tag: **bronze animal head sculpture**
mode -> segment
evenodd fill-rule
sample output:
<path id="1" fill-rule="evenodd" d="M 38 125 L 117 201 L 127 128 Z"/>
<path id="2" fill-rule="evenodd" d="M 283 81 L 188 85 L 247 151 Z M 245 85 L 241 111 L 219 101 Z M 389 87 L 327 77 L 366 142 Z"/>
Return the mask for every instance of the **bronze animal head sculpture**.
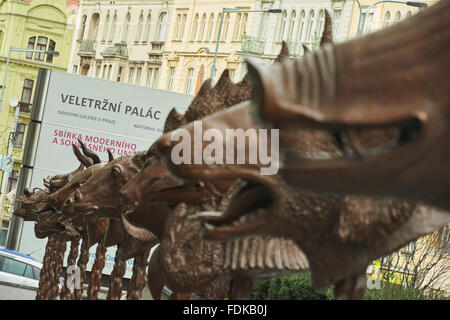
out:
<path id="1" fill-rule="evenodd" d="M 116 159 L 111 160 L 104 166 L 95 172 L 78 188 L 67 197 L 62 209 L 65 214 L 78 214 L 84 216 L 90 216 L 96 218 L 104 217 L 120 219 L 121 210 L 117 210 L 120 206 L 120 196 L 119 192 L 121 187 L 143 167 L 143 152 L 139 153 L 126 155 Z"/>
<path id="2" fill-rule="evenodd" d="M 178 180 L 174 179 L 162 165 L 153 147 L 148 150 L 147 166 L 122 189 L 123 196 L 129 204 L 129 210 L 123 220 L 125 229 L 134 236 L 145 239 L 147 233 L 157 235 L 161 242 L 157 255 L 157 262 L 153 269 L 158 270 L 168 286 L 173 290 L 184 293 L 198 292 L 216 280 L 234 278 L 239 278 L 241 283 L 281 274 L 287 272 L 307 270 L 309 265 L 302 251 L 291 241 L 278 238 L 264 237 L 248 237 L 241 241 L 216 242 L 203 240 L 200 234 L 201 224 L 191 219 L 194 213 L 205 210 L 216 211 L 223 209 L 234 191 L 237 181 L 214 182 L 215 184 L 199 182 L 181 184 Z M 244 100 L 249 97 L 249 91 L 240 90 L 241 84 L 230 83 L 227 72 L 222 75 L 217 87 L 211 88 L 208 80 L 183 117 L 171 113 L 166 122 L 166 131 L 173 123 L 177 125 L 184 122 L 200 119 L 208 114 L 228 108 L 235 101 Z M 234 297 L 248 297 L 249 292 L 236 292 Z M 230 93 L 225 100 L 226 93 Z"/>
<path id="3" fill-rule="evenodd" d="M 159 140 L 157 149 L 171 173 L 188 182 L 198 181 L 210 182 L 241 178 L 249 182 L 236 194 L 221 217 L 211 216 L 205 219 L 211 224 L 204 226 L 209 230 L 206 234 L 209 239 L 227 239 L 250 234 L 268 234 L 288 237 L 294 240 L 304 251 L 309 260 L 316 286 L 320 287 L 330 284 L 336 284 L 338 292 L 346 286 L 343 281 L 358 274 L 363 275 L 367 264 L 373 259 L 388 253 L 425 234 L 433 231 L 450 221 L 446 214 L 400 201 L 362 197 L 344 197 L 307 193 L 309 180 L 303 180 L 304 189 L 298 184 L 298 190 L 290 187 L 278 176 L 264 176 L 259 173 L 263 163 L 249 164 L 247 157 L 245 164 L 175 164 L 170 160 L 175 143 L 168 133 Z M 357 153 L 361 145 L 372 151 L 403 138 L 405 128 L 374 128 L 362 133 L 356 132 L 347 147 L 351 150 L 343 150 L 340 137 L 311 125 L 302 117 L 296 118 L 291 114 L 284 119 L 286 125 L 280 129 L 280 146 L 315 159 L 344 156 L 347 152 Z M 251 105 L 276 103 L 265 96 L 261 99 L 260 88 L 251 77 L 253 94 L 251 102 L 241 104 L 203 120 L 203 132 L 209 129 L 219 130 L 225 138 L 227 129 L 256 129 L 263 122 L 256 116 L 257 122 L 252 118 Z M 318 94 L 302 82 L 280 82 L 272 82 L 272 90 L 290 94 L 294 97 L 299 97 Z M 283 71 L 285 79 L 297 72 L 296 68 L 300 61 L 287 61 L 275 64 L 267 69 Z M 194 123 L 182 127 L 194 135 Z M 355 295 L 349 293 L 349 297 L 361 295 L 361 287 L 354 287 Z M 315 57 L 310 54 L 303 59 L 305 65 Z M 210 144 L 203 141 L 199 145 L 203 152 Z M 300 118 L 303 126 L 289 124 Z M 218 139 L 220 144 L 226 149 L 228 141 Z M 324 58 L 314 60 L 326 65 L 329 61 Z M 242 154 L 249 155 L 248 146 L 244 146 Z M 277 114 L 273 113 L 265 119 L 277 119 Z M 285 102 L 282 95 L 278 95 L 279 101 Z M 198 147 L 191 142 L 191 151 Z M 320 73 L 310 77 L 325 77 Z M 328 52 L 326 45 L 320 52 Z M 235 147 L 234 154 L 240 153 Z"/>
<path id="4" fill-rule="evenodd" d="M 23 218 L 27 221 L 35 221 L 35 233 L 38 238 L 45 238 L 52 234 L 60 234 L 60 237 L 64 235 L 70 238 L 79 238 L 82 231 L 85 227 L 84 222 L 70 223 L 64 220 L 60 210 L 65 198 L 89 178 L 93 171 L 100 167 L 101 163 L 93 165 L 96 160 L 90 158 L 90 151 L 81 143 L 84 155 L 79 150 L 74 144 L 73 150 L 77 158 L 80 160 L 81 164 L 76 170 L 67 174 L 57 175 L 53 177 L 48 181 L 44 180 L 44 185 L 48 190 L 36 188 L 32 191 L 25 189 L 23 195 L 18 198 L 20 205 L 13 213 Z M 85 165 L 90 167 L 83 171 Z"/>
<path id="5" fill-rule="evenodd" d="M 442 1 L 414 16 L 388 28 L 351 41 L 326 46 L 298 61 L 288 61 L 265 68 L 258 67 L 255 63 L 250 63 L 249 72 L 254 94 L 253 113 L 260 126 L 278 128 L 281 132 L 293 132 L 308 127 L 334 134 L 342 143 L 343 150 L 352 142 L 356 148 L 351 152 L 329 159 L 308 159 L 296 150 L 295 146 L 280 143 L 282 161 L 281 174 L 284 180 L 295 187 L 332 194 L 362 194 L 378 196 L 390 196 L 408 200 L 422 201 L 445 210 L 450 209 L 450 199 L 448 192 L 450 185 L 450 167 L 447 162 L 450 152 L 447 143 L 450 132 L 449 110 L 450 100 L 449 88 L 450 48 L 449 24 L 450 18 L 450 2 Z M 390 143 L 374 150 L 358 146 L 361 140 L 356 136 L 375 129 L 384 130 L 398 130 L 397 138 Z"/>

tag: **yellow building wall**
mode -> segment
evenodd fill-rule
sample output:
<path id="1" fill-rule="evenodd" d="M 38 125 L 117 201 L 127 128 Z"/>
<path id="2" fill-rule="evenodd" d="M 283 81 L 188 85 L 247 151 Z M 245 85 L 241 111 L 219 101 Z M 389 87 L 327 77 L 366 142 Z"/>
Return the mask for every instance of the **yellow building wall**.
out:
<path id="1" fill-rule="evenodd" d="M 10 142 L 10 134 L 13 129 L 15 114 L 15 108 L 10 106 L 10 98 L 15 97 L 21 102 L 23 88 L 25 79 L 34 80 L 32 95 L 30 103 L 32 103 L 35 91 L 37 74 L 40 67 L 66 71 L 70 57 L 76 12 L 67 10 L 66 1 L 54 0 L 35 0 L 24 2 L 10 0 L 8 1 L 0 1 L 0 80 L 2 84 L 5 75 L 8 56 L 11 47 L 27 49 L 29 37 L 36 37 L 36 43 L 39 36 L 47 37 L 47 51 L 50 39 L 56 42 L 55 50 L 59 52 L 59 56 L 54 56 L 51 63 L 46 62 L 46 55 L 43 61 L 36 61 L 34 54 L 32 59 L 28 59 L 25 52 L 11 51 L 6 83 L 0 116 L 0 155 L 7 155 Z M 0 220 L 8 221 L 10 215 L 9 208 L 10 204 L 9 200 L 5 200 L 5 195 L 8 191 L 8 179 L 3 171 L 0 171 L 0 177 L 2 194 L 0 200 Z M 15 161 L 14 170 L 19 171 L 27 132 L 25 130 L 22 148 L 13 148 L 13 155 Z M 25 124 L 27 129 L 30 119 L 30 112 L 20 112 L 18 122 Z"/>

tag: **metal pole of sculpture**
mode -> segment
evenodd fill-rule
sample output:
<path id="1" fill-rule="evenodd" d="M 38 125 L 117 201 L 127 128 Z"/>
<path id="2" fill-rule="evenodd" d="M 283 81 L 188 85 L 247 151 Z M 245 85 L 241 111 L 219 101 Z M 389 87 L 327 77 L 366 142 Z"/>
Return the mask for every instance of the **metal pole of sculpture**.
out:
<path id="1" fill-rule="evenodd" d="M 52 254 L 54 250 L 54 247 L 56 244 L 55 238 L 52 236 L 49 237 L 46 245 L 44 258 L 40 276 L 39 286 L 37 291 L 36 300 L 47 300 L 48 292 L 50 287 L 51 277 L 51 272 Z"/>
<path id="2" fill-rule="evenodd" d="M 89 251 L 88 242 L 86 238 L 86 236 L 84 236 L 82 241 L 80 255 L 77 264 L 78 268 L 79 266 L 80 274 L 80 288 L 75 288 L 73 296 L 74 301 L 75 300 L 81 300 L 82 295 L 83 293 L 83 289 L 84 283 L 86 276 L 86 268 L 89 258 Z"/>
<path id="3" fill-rule="evenodd" d="M 69 255 L 67 259 L 67 267 L 71 266 L 76 264 L 76 260 L 78 255 L 80 241 L 79 240 L 75 240 L 71 242 L 71 245 Z M 62 300 L 71 300 L 71 294 L 70 289 L 68 286 L 68 280 L 71 275 L 67 271 L 66 273 L 65 282 L 63 287 L 61 291 L 60 298 Z"/>
<path id="4" fill-rule="evenodd" d="M 52 284 L 50 290 L 49 296 L 49 300 L 56 300 L 58 296 L 59 292 L 59 288 L 60 278 L 62 271 L 64 256 L 65 252 L 67 248 L 67 244 L 66 241 L 56 238 L 57 243 L 54 257 L 55 261 L 55 266 L 53 270 L 52 269 L 53 275 Z"/>
<path id="5" fill-rule="evenodd" d="M 141 297 L 143 289 L 145 285 L 146 273 L 147 261 L 150 253 L 151 252 L 147 251 L 135 258 L 134 257 L 133 274 L 127 292 L 127 300 L 139 300 Z"/>
<path id="6" fill-rule="evenodd" d="M 91 270 L 91 279 L 89 285 L 87 294 L 88 300 L 96 300 L 98 297 L 98 293 L 101 285 L 102 271 L 105 265 L 105 261 L 106 249 L 103 244 L 103 241 L 100 241 L 97 246 L 96 253 L 96 258 Z"/>
<path id="7" fill-rule="evenodd" d="M 107 300 L 119 300 L 121 296 L 122 292 L 122 282 L 126 269 L 126 263 L 120 255 L 116 253 L 115 262 L 113 270 L 110 276 L 110 285 L 109 290 L 107 296 Z"/>

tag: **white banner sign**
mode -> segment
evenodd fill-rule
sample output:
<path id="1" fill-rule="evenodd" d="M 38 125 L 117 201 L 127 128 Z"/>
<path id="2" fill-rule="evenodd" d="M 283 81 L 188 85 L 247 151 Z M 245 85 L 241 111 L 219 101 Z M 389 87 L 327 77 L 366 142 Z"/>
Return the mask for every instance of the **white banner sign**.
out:
<path id="1" fill-rule="evenodd" d="M 32 162 L 25 165 L 33 168 L 29 188 L 43 187 L 42 181 L 58 174 L 71 172 L 80 165 L 73 153 L 71 144 L 78 144 L 77 139 L 82 140 L 88 148 L 97 153 L 104 162 L 108 159 L 107 149 L 111 150 L 115 158 L 130 153 L 147 150 L 162 133 L 165 120 L 171 109 L 175 107 L 180 113 L 184 112 L 192 100 L 193 96 L 97 79 L 49 70 L 41 70 L 39 76 L 45 79 L 36 90 L 33 108 L 39 108 L 33 111 L 32 120 L 40 124 L 38 132 L 34 132 L 38 139 L 28 139 L 25 148 L 34 148 L 34 156 Z M 33 253 L 31 255 L 42 262 L 45 252 L 46 239 L 36 239 L 34 232 L 34 222 L 25 222 L 22 231 L 19 250 L 24 253 Z M 116 247 L 110 247 L 107 252 L 104 273 L 110 274 L 112 270 Z M 96 246 L 90 248 L 89 271 L 94 261 Z M 131 277 L 132 267 L 132 259 L 127 264 L 126 277 Z"/>

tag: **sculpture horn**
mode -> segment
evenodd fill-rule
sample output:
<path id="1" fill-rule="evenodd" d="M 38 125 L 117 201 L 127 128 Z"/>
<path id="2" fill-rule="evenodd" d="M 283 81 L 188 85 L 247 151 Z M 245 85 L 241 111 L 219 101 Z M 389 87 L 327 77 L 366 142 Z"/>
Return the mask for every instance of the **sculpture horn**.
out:
<path id="1" fill-rule="evenodd" d="M 124 214 L 121 215 L 121 220 L 125 231 L 135 238 L 139 240 L 146 241 L 150 241 L 155 239 L 155 235 L 146 229 L 144 228 L 137 227 L 131 224 L 126 218 Z"/>
<path id="2" fill-rule="evenodd" d="M 110 162 L 114 160 L 114 157 L 112 153 L 108 147 L 107 151 L 108 155 L 108 162 Z"/>
<path id="3" fill-rule="evenodd" d="M 86 148 L 86 147 L 80 139 L 78 139 L 79 142 L 81 146 L 83 153 L 88 157 L 92 159 L 94 164 L 102 163 L 101 162 L 100 157 L 92 151 Z"/>
<path id="4" fill-rule="evenodd" d="M 78 147 L 74 144 L 72 144 L 73 151 L 75 155 L 82 165 L 83 165 L 87 168 L 93 165 L 93 161 L 81 153 Z"/>

